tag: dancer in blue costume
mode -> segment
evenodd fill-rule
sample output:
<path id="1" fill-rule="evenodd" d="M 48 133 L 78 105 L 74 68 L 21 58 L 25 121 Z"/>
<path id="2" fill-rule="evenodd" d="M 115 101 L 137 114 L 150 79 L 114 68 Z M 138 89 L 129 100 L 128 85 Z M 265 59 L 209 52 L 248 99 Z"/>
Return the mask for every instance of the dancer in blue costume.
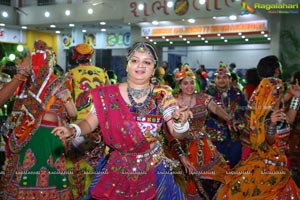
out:
<path id="1" fill-rule="evenodd" d="M 226 65 L 222 62 L 220 62 L 220 65 L 215 74 L 215 86 L 210 86 L 206 92 L 209 95 L 213 96 L 213 100 L 221 107 L 231 116 L 233 124 L 231 124 L 232 128 L 232 131 L 229 130 L 228 125 L 224 120 L 211 113 L 211 114 L 206 121 L 207 131 L 211 137 L 212 141 L 216 146 L 219 152 L 223 154 L 226 160 L 228 160 L 231 168 L 237 164 L 241 158 L 242 148 L 241 143 L 239 137 L 246 123 L 245 114 L 247 107 L 247 101 L 244 95 L 241 90 L 236 87 L 230 85 L 230 73 Z"/>

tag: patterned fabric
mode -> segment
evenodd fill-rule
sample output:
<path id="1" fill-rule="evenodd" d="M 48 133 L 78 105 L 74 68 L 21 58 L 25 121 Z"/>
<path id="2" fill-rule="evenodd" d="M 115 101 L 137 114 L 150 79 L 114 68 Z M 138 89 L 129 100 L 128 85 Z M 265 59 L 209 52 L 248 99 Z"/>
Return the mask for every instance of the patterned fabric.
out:
<path id="1" fill-rule="evenodd" d="M 89 63 L 83 63 L 72 69 L 70 71 L 73 77 L 72 79 L 73 93 L 76 108 L 77 112 L 77 119 L 78 121 L 82 120 L 86 118 L 90 110 L 92 105 L 91 96 L 90 90 L 101 86 L 105 85 L 107 81 L 107 75 L 104 69 L 94 66 Z M 72 190 L 74 194 L 74 199 L 80 199 L 87 195 L 88 190 L 88 186 L 90 184 L 94 174 L 84 173 L 88 171 L 92 171 L 92 166 L 89 165 L 90 162 L 93 162 L 91 158 L 86 155 L 91 153 L 88 151 L 95 148 L 95 143 L 87 137 L 93 134 L 99 135 L 97 131 L 85 137 L 81 137 L 77 139 L 72 140 L 71 145 L 72 149 L 69 153 L 71 154 L 69 159 L 67 161 L 69 170 L 73 171 L 73 175 L 70 177 Z M 82 60 L 86 60 L 93 56 L 93 50 L 91 46 L 87 44 L 80 44 L 75 47 L 74 59 Z M 98 154 L 96 159 L 102 155 Z"/>
<path id="2" fill-rule="evenodd" d="M 279 144 L 277 141 L 271 146 L 266 142 L 265 133 L 265 120 L 270 117 L 269 113 L 274 108 L 275 108 L 281 97 L 283 89 L 282 81 L 276 78 L 264 78 L 261 82 L 250 101 L 251 110 L 250 127 L 251 131 L 250 133 L 252 148 L 253 152 L 249 154 L 248 158 L 240 162 L 232 171 L 227 171 L 219 174 L 215 177 L 224 183 L 224 185 L 218 193 L 217 199 L 289 199 L 300 199 L 300 190 L 292 179 L 288 168 L 287 167 L 287 158 L 284 153 L 280 151 Z M 281 130 L 286 128 L 288 127 L 281 127 Z M 280 137 L 278 132 L 276 137 Z"/>
<path id="3" fill-rule="evenodd" d="M 135 199 L 151 199 L 155 198 L 160 199 L 182 199 L 184 198 L 180 190 L 174 182 L 172 175 L 167 172 L 171 161 L 165 157 L 160 141 L 160 135 L 159 134 L 162 124 L 161 118 L 164 110 L 175 104 L 175 100 L 170 93 L 162 87 L 158 86 L 154 88 L 151 101 L 156 104 L 154 108 L 142 119 L 137 123 L 137 111 L 133 108 L 128 107 L 121 96 L 118 85 L 113 85 L 93 90 L 92 95 L 105 143 L 113 149 L 107 160 L 103 159 L 99 168 L 103 172 L 96 176 L 97 182 L 92 183 L 91 196 L 96 199 L 104 198 L 115 199 L 122 199 L 126 198 Z M 158 175 L 161 171 L 161 180 L 158 180 Z M 172 190 L 165 192 L 165 188 L 172 188 Z"/>
<path id="4" fill-rule="evenodd" d="M 212 199 L 220 186 L 220 182 L 213 181 L 214 167 L 217 166 L 227 168 L 227 164 L 220 153 L 219 153 L 206 134 L 205 129 L 205 121 L 208 114 L 208 105 L 212 99 L 212 97 L 204 93 L 197 93 L 196 96 L 196 104 L 190 109 L 193 114 L 193 118 L 190 122 L 190 128 L 187 134 L 186 139 L 181 141 L 183 148 L 187 154 L 190 162 L 194 165 L 197 170 L 195 174 L 187 177 L 186 192 L 187 190 L 188 199 L 200 199 L 205 197 L 209 197 L 209 199 Z M 204 183 L 204 179 L 209 180 Z"/>
<path id="5" fill-rule="evenodd" d="M 91 101 L 90 90 L 98 87 L 101 86 L 105 85 L 107 77 L 106 73 L 102 68 L 94 66 L 86 65 L 80 65 L 69 71 L 73 74 L 73 87 L 74 91 L 75 103 L 77 111 L 77 119 L 82 120 L 80 119 L 85 119 L 91 108 Z"/>
<path id="6" fill-rule="evenodd" d="M 12 113 L 9 117 L 6 128 L 8 129 L 6 151 L 7 165 L 4 173 L 1 177 L 0 190 L 3 199 L 70 199 L 72 196 L 66 174 L 66 165 L 64 155 L 64 145 L 60 139 L 51 134 L 51 130 L 58 125 L 65 125 L 67 115 L 62 102 L 55 96 L 67 90 L 65 80 L 56 76 L 52 73 L 54 61 L 53 54 L 43 41 L 35 41 L 35 50 L 32 56 L 32 67 L 33 73 L 31 82 L 27 82 L 22 91 L 22 95 L 17 96 Z M 41 120 L 46 112 L 51 112 L 57 116 L 58 122 L 53 123 Z"/>
<path id="7" fill-rule="evenodd" d="M 247 109 L 247 101 L 241 90 L 236 87 L 232 86 L 226 91 L 221 91 L 216 88 L 218 87 L 209 87 L 206 93 L 212 96 L 214 101 L 228 113 L 232 116 L 234 124 L 239 128 L 239 132 L 230 132 L 225 121 L 221 119 L 211 112 L 206 121 L 206 131 L 210 136 L 212 141 L 216 146 L 219 152 L 223 154 L 226 160 L 229 160 L 230 166 L 233 167 L 240 160 L 241 156 L 241 143 L 239 138 L 243 131 L 245 124 L 245 113 Z"/>

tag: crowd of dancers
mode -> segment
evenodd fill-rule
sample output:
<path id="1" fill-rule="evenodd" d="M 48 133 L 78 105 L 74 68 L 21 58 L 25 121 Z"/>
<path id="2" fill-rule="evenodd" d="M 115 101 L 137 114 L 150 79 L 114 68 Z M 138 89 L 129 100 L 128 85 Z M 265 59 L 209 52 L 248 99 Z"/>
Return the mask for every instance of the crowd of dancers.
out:
<path id="1" fill-rule="evenodd" d="M 299 73 L 294 73 L 289 84 L 285 84 L 281 79 L 282 68 L 277 56 L 268 56 L 261 59 L 255 69 L 249 70 L 246 86 L 242 89 L 235 81 L 231 71 L 224 62 L 219 62 L 211 84 L 202 80 L 207 78 L 203 69 L 193 72 L 188 64 L 181 65 L 175 73 L 166 73 L 167 68 L 158 67 L 158 55 L 154 45 L 147 42 L 136 42 L 128 50 L 126 70 L 127 74 L 127 81 L 121 83 L 111 80 L 107 71 L 90 63 L 95 51 L 90 45 L 80 44 L 74 47 L 72 59 L 79 65 L 62 75 L 55 73 L 55 54 L 44 41 L 36 40 L 32 53 L 16 62 L 17 72 L 10 81 L 2 85 L 0 96 L 0 106 L 13 97 L 14 105 L 10 114 L 2 129 L 5 146 L 5 164 L 1 172 L 0 193 L 1 199 L 163 199 L 219 199 L 300 199 L 299 181 L 291 176 L 290 141 L 291 135 L 299 134 L 299 119 L 297 115 L 300 105 Z"/>

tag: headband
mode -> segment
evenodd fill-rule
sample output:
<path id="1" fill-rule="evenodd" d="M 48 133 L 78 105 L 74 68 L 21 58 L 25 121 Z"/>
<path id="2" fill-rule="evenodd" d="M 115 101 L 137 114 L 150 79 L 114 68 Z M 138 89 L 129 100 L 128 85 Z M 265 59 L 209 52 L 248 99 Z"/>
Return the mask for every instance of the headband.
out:
<path id="1" fill-rule="evenodd" d="M 155 47 L 150 43 L 146 42 L 138 42 L 133 45 L 132 46 L 132 47 L 128 49 L 128 53 L 127 60 L 129 60 L 135 52 L 145 53 L 145 52 L 149 54 L 152 58 L 154 62 L 155 67 L 157 67 L 158 58 Z"/>

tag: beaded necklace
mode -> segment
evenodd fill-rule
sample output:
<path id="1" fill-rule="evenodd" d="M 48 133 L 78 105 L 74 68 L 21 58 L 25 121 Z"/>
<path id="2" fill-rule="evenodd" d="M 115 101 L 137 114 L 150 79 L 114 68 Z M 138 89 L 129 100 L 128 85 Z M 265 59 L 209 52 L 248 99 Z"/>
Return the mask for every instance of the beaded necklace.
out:
<path id="1" fill-rule="evenodd" d="M 150 87 L 150 86 L 146 88 L 142 89 L 135 89 L 129 86 L 129 83 L 127 88 L 128 94 L 129 94 L 137 99 L 139 99 L 147 95 L 148 91 Z"/>
<path id="2" fill-rule="evenodd" d="M 183 104 L 183 106 L 188 106 L 188 109 L 190 109 L 192 104 L 193 96 L 193 94 L 191 97 L 189 101 L 189 104 L 186 104 L 186 101 L 184 101 L 184 98 L 182 94 L 179 96 L 181 96 L 181 100 Z"/>
<path id="3" fill-rule="evenodd" d="M 228 89 L 219 89 L 220 93 L 221 100 L 224 107 L 224 110 L 228 113 L 232 112 L 231 111 L 231 99 L 229 91 L 229 87 Z"/>
<path id="4" fill-rule="evenodd" d="M 132 106 L 137 110 L 140 117 L 142 117 L 149 113 L 152 110 L 150 109 L 151 97 L 152 91 L 150 87 L 150 90 L 144 102 L 138 103 L 134 100 L 133 95 L 129 92 L 130 88 L 129 90 L 129 84 L 127 88 L 128 96 L 128 97 Z M 147 89 L 148 91 L 148 88 Z"/>

